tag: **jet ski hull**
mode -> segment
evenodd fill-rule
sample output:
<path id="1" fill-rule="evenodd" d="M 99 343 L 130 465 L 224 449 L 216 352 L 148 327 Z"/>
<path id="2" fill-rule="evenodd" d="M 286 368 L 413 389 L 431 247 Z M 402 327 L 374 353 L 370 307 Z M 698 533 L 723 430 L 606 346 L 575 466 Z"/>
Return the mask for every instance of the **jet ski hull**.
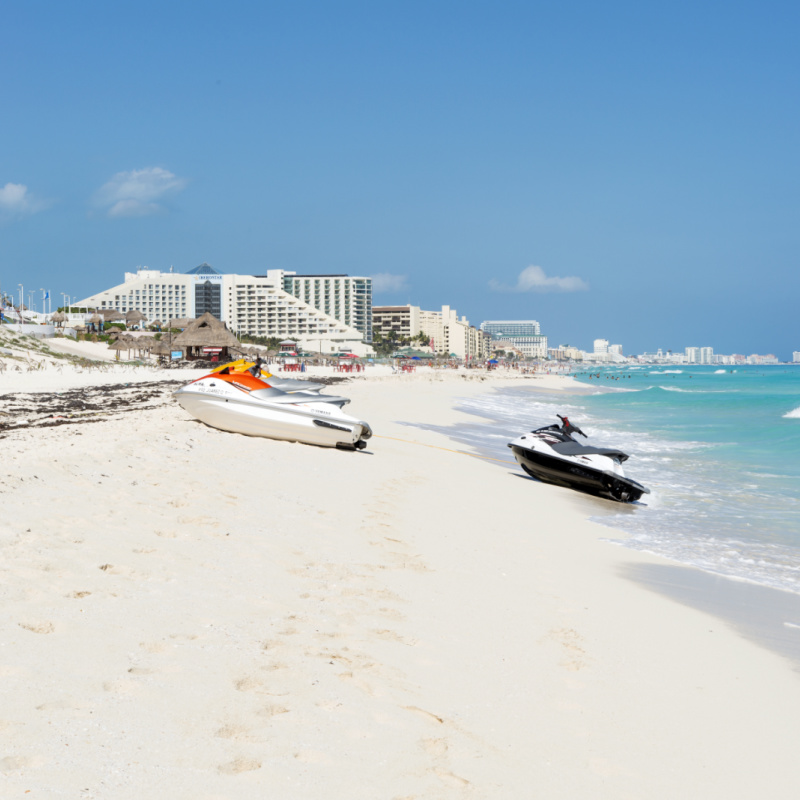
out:
<path id="1" fill-rule="evenodd" d="M 347 449 L 363 449 L 372 432 L 367 423 L 344 414 L 339 406 L 347 400 L 303 393 L 287 394 L 279 391 L 272 402 L 260 398 L 241 387 L 240 379 L 234 385 L 217 376 L 211 376 L 190 384 L 175 392 L 175 398 L 186 411 L 201 422 L 218 429 L 253 436 Z"/>
<path id="2" fill-rule="evenodd" d="M 609 471 L 594 469 L 584 464 L 577 463 L 512 443 L 508 444 L 521 468 L 529 475 L 545 482 L 585 492 L 620 502 L 634 502 L 639 500 L 644 493 L 649 493 L 648 489 L 635 481 Z"/>

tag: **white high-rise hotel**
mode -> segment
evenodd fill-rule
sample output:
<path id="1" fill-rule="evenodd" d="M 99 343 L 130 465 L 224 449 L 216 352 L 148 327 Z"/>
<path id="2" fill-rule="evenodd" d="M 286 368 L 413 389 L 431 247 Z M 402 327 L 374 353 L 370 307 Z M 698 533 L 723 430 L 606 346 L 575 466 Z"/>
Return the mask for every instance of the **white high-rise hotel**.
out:
<path id="1" fill-rule="evenodd" d="M 711 364 L 713 361 L 713 347 L 685 347 L 685 358 L 687 363 L 692 364 Z"/>
<path id="2" fill-rule="evenodd" d="M 296 340 L 304 350 L 327 353 L 348 349 L 361 355 L 369 353 L 372 329 L 371 306 L 371 279 L 367 277 L 329 276 L 300 276 L 281 270 L 269 270 L 266 275 L 222 274 L 206 263 L 185 273 L 163 272 L 146 268 L 125 274 L 124 283 L 83 299 L 74 304 L 99 309 L 115 309 L 123 313 L 134 309 L 142 312 L 149 323 L 159 319 L 165 325 L 170 319 L 195 318 L 209 311 L 236 333 Z"/>

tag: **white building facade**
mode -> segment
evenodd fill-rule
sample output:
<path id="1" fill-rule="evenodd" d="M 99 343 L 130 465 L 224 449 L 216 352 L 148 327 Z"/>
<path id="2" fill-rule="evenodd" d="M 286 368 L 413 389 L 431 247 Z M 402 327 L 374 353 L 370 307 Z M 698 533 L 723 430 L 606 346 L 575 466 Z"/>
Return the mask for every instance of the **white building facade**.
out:
<path id="1" fill-rule="evenodd" d="M 540 323 L 535 320 L 489 320 L 481 323 L 480 329 L 494 337 L 527 336 L 537 336 L 541 335 Z"/>
<path id="2" fill-rule="evenodd" d="M 372 309 L 373 329 L 387 339 L 391 333 L 406 337 L 412 337 L 422 333 L 432 342 L 434 352 L 443 355 L 452 355 L 465 360 L 487 358 L 489 337 L 481 331 L 470 325 L 466 317 L 459 318 L 456 311 L 449 306 L 442 306 L 441 311 L 427 311 L 415 306 L 377 306 Z"/>
<path id="3" fill-rule="evenodd" d="M 98 309 L 115 309 L 123 313 L 135 309 L 143 313 L 148 323 L 158 320 L 166 325 L 169 319 L 196 318 L 207 312 L 221 320 L 235 333 L 268 338 L 294 339 L 303 350 L 325 353 L 349 351 L 359 355 L 370 355 L 373 349 L 364 342 L 360 331 L 327 314 L 284 290 L 284 270 L 274 270 L 259 276 L 220 273 L 208 264 L 204 264 L 186 273 L 162 272 L 145 268 L 125 275 L 125 282 L 72 304 Z"/>
<path id="4" fill-rule="evenodd" d="M 283 273 L 283 290 L 288 293 L 345 324 L 361 332 L 365 342 L 372 342 L 372 279 L 366 276 L 328 275 L 300 275 L 288 271 Z"/>
<path id="5" fill-rule="evenodd" d="M 547 337 L 542 335 L 539 322 L 535 320 L 489 320 L 481 323 L 480 329 L 492 338 L 491 349 L 498 349 L 506 345 L 515 349 L 528 358 L 546 359 L 548 355 L 548 342 Z"/>

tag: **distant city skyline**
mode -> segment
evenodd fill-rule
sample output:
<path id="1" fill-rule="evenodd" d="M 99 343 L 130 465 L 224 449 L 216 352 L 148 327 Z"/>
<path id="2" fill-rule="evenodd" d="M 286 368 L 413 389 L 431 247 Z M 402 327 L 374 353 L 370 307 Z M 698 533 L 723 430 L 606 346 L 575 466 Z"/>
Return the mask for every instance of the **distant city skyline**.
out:
<path id="1" fill-rule="evenodd" d="M 76 5 L 9 3 L 4 10 L 5 43 L 0 52 L 5 126 L 0 164 L 0 289 L 14 295 L 18 284 L 86 298 L 138 266 L 183 272 L 206 261 L 221 271 L 263 275 L 269 270 L 372 276 L 375 304 L 412 304 L 431 309 L 449 303 L 470 319 L 537 319 L 550 340 L 590 346 L 598 332 L 636 352 L 709 345 L 722 352 L 775 352 L 786 361 L 800 345 L 795 306 L 800 290 L 800 238 L 795 217 L 800 56 L 794 38 L 800 7 L 786 3 L 701 6 L 681 0 L 668 6 L 521 3 L 338 3 L 190 5 L 184 2 L 122 6 L 83 1 Z"/>

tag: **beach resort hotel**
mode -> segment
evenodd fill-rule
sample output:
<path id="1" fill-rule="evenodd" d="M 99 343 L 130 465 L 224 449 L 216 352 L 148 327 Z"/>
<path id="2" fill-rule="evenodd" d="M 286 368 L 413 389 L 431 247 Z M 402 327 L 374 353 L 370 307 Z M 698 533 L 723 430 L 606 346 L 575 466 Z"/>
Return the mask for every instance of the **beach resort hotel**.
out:
<path id="1" fill-rule="evenodd" d="M 433 352 L 442 355 L 453 355 L 466 361 L 473 359 L 480 360 L 488 357 L 488 349 L 489 337 L 469 323 L 466 317 L 459 318 L 455 309 L 445 305 L 440 311 L 427 311 L 416 306 L 407 305 L 403 306 L 375 306 L 372 310 L 372 322 L 375 333 L 380 333 L 383 338 L 402 337 L 410 338 L 422 333 L 428 340 Z"/>
<path id="2" fill-rule="evenodd" d="M 94 308 L 100 312 L 113 309 L 123 313 L 138 309 L 149 324 L 158 321 L 165 325 L 172 319 L 196 318 L 207 312 L 224 322 L 234 333 L 267 338 L 293 339 L 302 350 L 325 353 L 348 351 L 363 356 L 372 354 L 371 278 L 340 275 L 299 275 L 282 270 L 268 270 L 265 275 L 248 275 L 220 272 L 206 262 L 184 273 L 166 272 L 145 268 L 125 273 L 124 282 L 72 304 Z"/>
<path id="3" fill-rule="evenodd" d="M 504 345 L 509 345 L 522 353 L 525 357 L 543 359 L 548 358 L 548 341 L 546 336 L 542 335 L 539 322 L 535 320 L 491 320 L 481 323 L 480 329 L 492 339 L 492 347 L 494 348 Z"/>

